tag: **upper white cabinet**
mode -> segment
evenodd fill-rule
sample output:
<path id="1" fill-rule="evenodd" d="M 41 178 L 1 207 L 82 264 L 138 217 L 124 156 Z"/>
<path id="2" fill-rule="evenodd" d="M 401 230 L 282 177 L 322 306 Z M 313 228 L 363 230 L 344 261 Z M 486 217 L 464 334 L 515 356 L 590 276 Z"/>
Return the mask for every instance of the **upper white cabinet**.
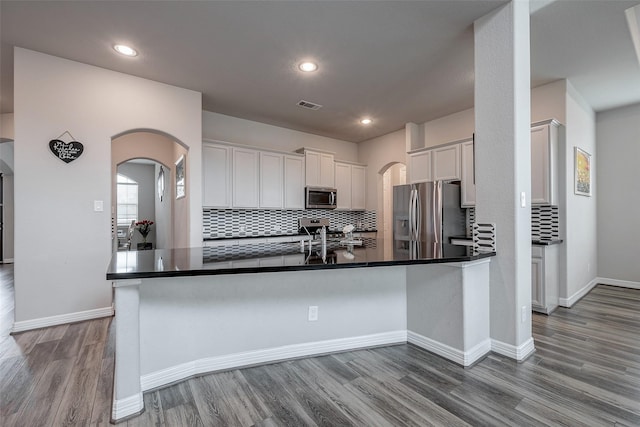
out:
<path id="1" fill-rule="evenodd" d="M 432 152 L 429 150 L 422 150 L 418 152 L 409 153 L 409 165 L 410 183 L 428 182 L 433 181 L 432 172 Z"/>
<path id="2" fill-rule="evenodd" d="M 303 149 L 305 156 L 305 181 L 307 186 L 334 188 L 335 186 L 334 171 L 334 155 L 332 154 Z"/>
<path id="3" fill-rule="evenodd" d="M 460 180 L 461 176 L 460 171 L 460 143 L 432 149 L 432 171 L 433 181 L 448 180 Z"/>
<path id="4" fill-rule="evenodd" d="M 460 144 L 461 168 L 461 207 L 471 207 L 475 206 L 476 198 L 476 191 L 474 167 L 474 146 L 473 139 Z"/>
<path id="5" fill-rule="evenodd" d="M 304 209 L 304 193 L 305 173 L 304 156 L 284 155 L 284 209 Z"/>
<path id="6" fill-rule="evenodd" d="M 337 191 L 337 209 L 350 210 L 365 210 L 366 174 L 366 167 L 359 165 L 335 161 L 335 187 Z"/>
<path id="7" fill-rule="evenodd" d="M 255 150 L 240 148 L 232 148 L 232 206 L 240 208 L 257 208 L 259 205 L 259 152 Z"/>
<path id="8" fill-rule="evenodd" d="M 365 210 L 366 206 L 366 167 L 356 165 L 352 165 L 352 181 L 351 204 L 351 210 Z"/>
<path id="9" fill-rule="evenodd" d="M 351 165 L 339 162 L 335 162 L 335 187 L 337 191 L 337 198 L 336 209 L 351 209 L 351 195 L 352 191 L 351 174 Z"/>
<path id="10" fill-rule="evenodd" d="M 260 187 L 259 198 L 259 204 L 260 208 L 282 208 L 284 195 L 284 157 L 282 154 L 267 152 L 260 152 L 260 178 L 259 183 Z"/>
<path id="11" fill-rule="evenodd" d="M 208 145 L 203 145 L 203 206 L 207 207 L 224 208 L 231 208 L 231 147 L 226 146 Z"/>
<path id="12" fill-rule="evenodd" d="M 534 124 L 531 130 L 531 203 L 535 205 L 556 205 L 558 196 L 557 162 L 558 154 L 558 135 L 559 123 L 553 120 Z"/>

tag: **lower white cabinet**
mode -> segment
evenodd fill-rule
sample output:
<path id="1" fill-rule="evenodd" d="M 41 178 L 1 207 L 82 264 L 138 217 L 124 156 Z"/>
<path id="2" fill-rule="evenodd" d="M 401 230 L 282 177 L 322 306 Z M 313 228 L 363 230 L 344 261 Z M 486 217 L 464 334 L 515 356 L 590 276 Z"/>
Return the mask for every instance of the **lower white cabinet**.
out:
<path id="1" fill-rule="evenodd" d="M 557 308 L 559 296 L 559 245 L 532 245 L 532 252 L 531 277 L 531 289 L 532 295 L 531 302 L 533 311 L 549 314 Z"/>

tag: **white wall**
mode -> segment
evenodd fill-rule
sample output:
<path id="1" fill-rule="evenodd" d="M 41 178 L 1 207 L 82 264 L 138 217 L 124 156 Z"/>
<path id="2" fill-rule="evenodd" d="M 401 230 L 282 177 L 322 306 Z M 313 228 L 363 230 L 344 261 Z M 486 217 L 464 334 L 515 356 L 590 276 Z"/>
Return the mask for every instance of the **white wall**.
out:
<path id="1" fill-rule="evenodd" d="M 564 251 L 561 251 L 560 286 L 560 298 L 565 298 L 569 300 L 569 305 L 573 303 L 576 296 L 587 288 L 597 275 L 597 223 L 596 219 L 598 191 L 597 174 L 593 172 L 598 170 L 598 158 L 594 155 L 596 151 L 595 130 L 595 115 L 593 111 L 573 88 L 571 84 L 567 81 L 566 106 L 566 137 L 564 147 L 560 146 L 558 151 L 564 151 L 564 155 L 560 154 L 560 172 L 561 176 L 564 162 L 564 185 L 560 181 L 560 187 L 565 191 L 564 202 L 564 215 L 561 201 L 561 225 L 565 230 Z M 591 162 L 592 178 L 592 197 L 587 197 L 574 194 L 574 150 L 576 146 L 592 154 Z M 562 199 L 562 189 L 559 195 Z"/>
<path id="2" fill-rule="evenodd" d="M 233 117 L 211 112 L 202 111 L 203 138 L 253 146 L 287 152 L 291 152 L 303 147 L 309 147 L 334 152 L 336 160 L 358 161 L 358 153 L 357 144 L 341 140 L 334 139 L 252 121 Z"/>
<path id="3" fill-rule="evenodd" d="M 633 105 L 598 113 L 596 117 L 596 138 L 597 144 L 595 155 L 598 165 L 596 176 L 599 191 L 596 199 L 597 211 L 597 234 L 598 252 L 597 265 L 598 277 L 640 283 L 640 253 L 638 246 L 640 239 L 640 228 L 637 223 L 640 216 L 640 181 L 638 177 L 638 164 L 640 157 L 640 104 Z"/>
<path id="4" fill-rule="evenodd" d="M 406 164 L 405 135 L 405 129 L 396 131 L 358 144 L 358 161 L 367 165 L 367 174 L 366 181 L 367 185 L 366 194 L 366 210 L 375 210 L 380 213 L 383 212 L 382 187 L 383 183 L 382 176 L 387 167 L 394 163 L 401 163 Z M 382 215 L 377 215 L 377 227 L 379 231 L 383 229 Z"/>
<path id="5" fill-rule="evenodd" d="M 430 121 L 423 124 L 424 130 L 424 147 L 430 147 L 449 142 L 470 138 L 474 134 L 475 124 L 474 109 L 472 108 Z"/>
<path id="6" fill-rule="evenodd" d="M 0 140 L 6 139 L 13 140 L 14 138 L 14 114 L 12 113 L 0 114 Z"/>
<path id="7" fill-rule="evenodd" d="M 190 223 L 189 240 L 195 245 L 200 245 L 202 224 L 201 179 L 202 106 L 199 93 L 27 50 L 16 47 L 14 52 L 15 60 L 14 101 L 15 123 L 15 236 L 15 330 L 26 329 L 35 325 L 67 322 L 70 314 L 82 312 L 80 316 L 104 315 L 111 307 L 111 283 L 105 280 L 105 272 L 111 256 L 110 208 L 111 176 L 111 138 L 124 132 L 137 129 L 155 129 L 171 135 L 189 147 L 191 166 L 187 171 L 190 178 Z M 77 161 L 67 164 L 53 156 L 48 147 L 48 141 L 60 135 L 67 130 L 85 146 L 84 154 Z M 104 212 L 93 212 L 94 200 L 104 200 Z"/>
<path id="8" fill-rule="evenodd" d="M 534 88 L 531 92 L 531 123 L 535 123 L 541 121 L 554 118 L 562 124 L 566 124 L 566 99 L 567 84 L 566 80 L 558 80 L 554 82 Z"/>
<path id="9" fill-rule="evenodd" d="M 117 170 L 119 174 L 123 174 L 138 183 L 138 220 L 148 219 L 156 222 L 155 204 L 156 194 L 155 166 L 151 164 L 145 164 L 126 162 L 119 165 Z M 156 248 L 155 242 L 157 242 L 156 233 L 157 225 L 153 225 L 147 239 L 148 242 L 153 242 Z M 137 231 L 133 234 L 132 243 L 132 248 L 136 248 L 137 243 L 143 243 L 142 235 Z"/>

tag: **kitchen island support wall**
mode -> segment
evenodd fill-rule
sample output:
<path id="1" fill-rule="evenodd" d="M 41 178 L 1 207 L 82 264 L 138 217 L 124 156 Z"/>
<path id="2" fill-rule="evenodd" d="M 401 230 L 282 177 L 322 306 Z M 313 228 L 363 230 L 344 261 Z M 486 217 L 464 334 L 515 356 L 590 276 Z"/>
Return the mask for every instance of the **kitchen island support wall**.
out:
<path id="1" fill-rule="evenodd" d="M 450 348 L 450 355 L 441 355 L 463 365 L 472 364 L 487 353 L 489 307 L 479 295 L 489 295 L 489 259 L 470 262 L 429 265 L 414 269 L 403 266 L 318 270 L 310 271 L 221 275 L 116 281 L 116 360 L 112 418 L 116 421 L 143 411 L 142 392 L 199 374 L 288 359 L 375 346 L 396 344 L 410 342 L 438 353 L 435 348 Z M 319 321 L 307 321 L 308 306 L 319 306 Z M 451 339 L 444 339 L 437 325 L 447 325 Z M 465 328 L 475 324 L 470 337 Z"/>

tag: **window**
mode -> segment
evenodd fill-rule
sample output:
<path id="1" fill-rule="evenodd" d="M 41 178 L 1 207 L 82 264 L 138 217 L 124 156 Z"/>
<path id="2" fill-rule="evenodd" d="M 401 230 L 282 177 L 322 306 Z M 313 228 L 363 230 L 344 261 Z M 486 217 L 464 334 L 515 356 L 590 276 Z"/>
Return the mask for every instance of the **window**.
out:
<path id="1" fill-rule="evenodd" d="M 129 226 L 132 221 L 137 221 L 138 217 L 138 183 L 126 176 L 121 174 L 117 174 L 117 222 L 118 226 Z"/>

